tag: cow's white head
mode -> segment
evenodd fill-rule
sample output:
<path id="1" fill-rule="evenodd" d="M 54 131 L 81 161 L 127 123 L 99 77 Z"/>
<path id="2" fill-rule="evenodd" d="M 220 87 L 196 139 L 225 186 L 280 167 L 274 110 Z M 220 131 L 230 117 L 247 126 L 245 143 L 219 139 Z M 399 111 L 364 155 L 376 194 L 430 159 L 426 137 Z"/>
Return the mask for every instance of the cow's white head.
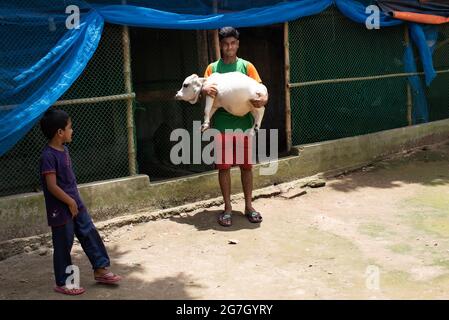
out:
<path id="1" fill-rule="evenodd" d="M 177 93 L 175 97 L 176 100 L 181 100 L 191 102 L 189 103 L 194 104 L 198 101 L 202 88 L 202 87 L 206 79 L 198 77 L 198 75 L 194 74 L 185 79 L 182 87 Z"/>

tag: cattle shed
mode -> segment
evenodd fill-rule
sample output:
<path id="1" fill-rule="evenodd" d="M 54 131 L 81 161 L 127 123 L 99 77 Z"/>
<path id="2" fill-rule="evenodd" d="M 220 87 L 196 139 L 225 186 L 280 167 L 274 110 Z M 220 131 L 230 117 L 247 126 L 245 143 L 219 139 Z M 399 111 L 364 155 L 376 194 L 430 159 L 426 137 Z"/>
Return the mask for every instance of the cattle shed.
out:
<path id="1" fill-rule="evenodd" d="M 239 56 L 254 63 L 270 93 L 262 128 L 279 130 L 278 143 L 280 156 L 288 156 L 292 146 L 355 136 L 449 118 L 449 23 L 433 26 L 437 36 L 432 50 L 435 78 L 427 85 L 421 55 L 416 46 L 411 46 L 410 28 L 406 23 L 370 30 L 363 24 L 348 18 L 338 5 L 333 4 L 316 13 L 290 20 L 252 26 L 242 26 L 238 28 L 241 33 Z M 208 64 L 218 58 L 216 28 L 178 29 L 174 27 L 145 27 L 137 24 L 127 26 L 105 20 L 98 46 L 80 75 L 52 106 L 66 110 L 72 116 L 74 125 L 74 141 L 69 148 L 79 184 L 130 176 L 140 173 L 148 175 L 151 181 L 163 181 L 213 170 L 213 166 L 204 164 L 175 165 L 170 162 L 170 132 L 178 127 L 192 131 L 192 121 L 202 121 L 203 111 L 201 102 L 194 105 L 173 100 L 174 94 L 180 87 L 184 78 L 193 73 L 202 74 Z M 0 157 L 0 196 L 39 191 L 38 159 L 45 140 L 36 121 L 22 137 Z M 280 6 L 283 1 L 266 1 L 261 4 L 249 1 L 239 7 L 236 1 L 224 1 L 213 7 L 216 13 L 244 12 L 271 5 Z M 15 24 L 15 32 L 4 36 L 10 50 L 18 50 L 14 45 L 14 37 L 29 35 L 31 43 L 40 39 L 31 37 L 30 26 Z M 412 51 L 415 70 L 408 71 L 405 55 L 409 47 Z M 8 112 L 8 107 L 15 103 L 2 98 L 2 112 Z M 16 9 L 25 8 L 31 3 L 24 0 L 15 3 Z M 163 9 L 163 2 L 156 1 L 155 9 Z M 188 7 L 177 7 L 179 13 L 188 12 Z M 365 6 L 372 1 L 352 1 Z M 285 2 L 292 5 L 303 1 L 298 0 Z M 97 6 L 109 1 L 93 1 Z M 3 60 L 5 67 L 14 60 Z M 49 37 L 55 37 L 50 25 Z M 412 86 L 413 82 L 421 84 L 418 88 Z M 30 62 L 41 58 L 37 54 Z M 2 48 L 4 58 L 8 51 Z"/>

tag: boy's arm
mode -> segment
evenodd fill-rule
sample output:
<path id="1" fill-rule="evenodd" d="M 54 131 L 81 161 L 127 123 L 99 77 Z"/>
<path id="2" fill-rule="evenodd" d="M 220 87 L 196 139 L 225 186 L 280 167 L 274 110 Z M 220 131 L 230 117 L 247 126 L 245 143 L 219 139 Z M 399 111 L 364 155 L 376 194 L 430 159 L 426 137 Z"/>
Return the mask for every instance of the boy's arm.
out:
<path id="1" fill-rule="evenodd" d="M 47 187 L 50 193 L 58 199 L 68 205 L 71 213 L 74 218 L 78 213 L 78 207 L 76 201 L 72 198 L 66 193 L 57 185 L 56 178 L 56 174 L 54 173 L 46 173 L 45 176 Z"/>

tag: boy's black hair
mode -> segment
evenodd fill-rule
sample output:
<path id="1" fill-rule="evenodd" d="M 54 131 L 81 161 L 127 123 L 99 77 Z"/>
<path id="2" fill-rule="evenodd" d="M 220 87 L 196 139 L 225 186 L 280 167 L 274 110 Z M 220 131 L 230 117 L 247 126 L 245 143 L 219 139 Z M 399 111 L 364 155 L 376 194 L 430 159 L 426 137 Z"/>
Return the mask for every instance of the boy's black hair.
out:
<path id="1" fill-rule="evenodd" d="M 61 110 L 53 109 L 48 109 L 44 114 L 44 115 L 40 121 L 40 126 L 43 133 L 47 139 L 51 140 L 55 135 L 59 129 L 64 130 L 67 125 L 69 121 L 70 117 L 65 111 Z"/>
<path id="2" fill-rule="evenodd" d="M 239 31 L 232 27 L 224 27 L 220 29 L 218 33 L 220 42 L 223 38 L 232 37 L 239 39 Z"/>

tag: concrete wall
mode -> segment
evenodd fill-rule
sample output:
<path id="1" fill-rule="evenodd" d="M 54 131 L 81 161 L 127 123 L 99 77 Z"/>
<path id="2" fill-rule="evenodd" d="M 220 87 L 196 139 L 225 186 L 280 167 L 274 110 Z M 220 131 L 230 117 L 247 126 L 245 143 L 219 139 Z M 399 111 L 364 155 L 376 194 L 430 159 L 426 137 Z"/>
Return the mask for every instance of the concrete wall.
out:
<path id="1" fill-rule="evenodd" d="M 436 143 L 449 139 L 449 119 L 430 123 L 396 129 L 360 136 L 328 141 L 294 147 L 291 156 L 277 160 L 278 170 L 275 175 L 260 175 L 259 169 L 262 165 L 254 166 L 254 187 L 258 188 L 278 183 L 290 181 L 319 173 L 336 173 L 349 169 L 356 168 L 383 158 L 388 155 L 419 146 Z M 103 220 L 113 217 L 133 213 L 139 208 L 147 207 L 164 208 L 199 200 L 203 200 L 219 196 L 220 192 L 217 180 L 217 171 L 194 175 L 184 178 L 158 183 L 150 183 L 148 177 L 144 175 L 80 185 L 80 190 L 82 197 L 95 221 Z M 44 202 L 42 193 L 33 193 L 0 198 L 0 248 L 2 241 L 15 238 L 32 236 L 50 231 L 47 226 Z M 241 193 L 240 173 L 237 167 L 231 170 L 232 176 L 232 193 Z"/>
<path id="2" fill-rule="evenodd" d="M 81 196 L 89 210 L 96 220 L 101 220 L 127 212 L 136 205 L 132 200 L 134 195 L 140 191 L 149 188 L 149 177 L 145 175 L 136 175 L 138 176 L 110 180 L 80 185 L 79 188 Z M 9 239 L 32 236 L 49 231 L 46 215 L 43 192 L 14 195 L 0 198 L 0 242 Z"/>

